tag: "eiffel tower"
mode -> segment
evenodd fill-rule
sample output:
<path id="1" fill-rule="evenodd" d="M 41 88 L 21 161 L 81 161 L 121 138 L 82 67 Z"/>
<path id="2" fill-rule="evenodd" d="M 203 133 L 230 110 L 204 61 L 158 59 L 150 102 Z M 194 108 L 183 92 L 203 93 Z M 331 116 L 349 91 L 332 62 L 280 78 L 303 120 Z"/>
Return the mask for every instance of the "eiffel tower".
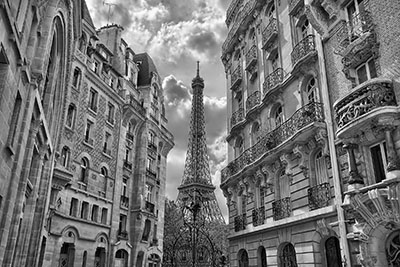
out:
<path id="1" fill-rule="evenodd" d="M 184 171 L 181 184 L 178 188 L 179 191 L 177 199 L 177 203 L 181 208 L 193 206 L 196 203 L 200 203 L 201 207 L 199 211 L 199 219 L 202 219 L 208 223 L 225 224 L 225 222 L 214 193 L 215 187 L 212 183 L 209 165 L 209 159 L 207 151 L 205 124 L 205 116 L 203 100 L 204 81 L 199 74 L 199 62 L 197 62 L 197 76 L 192 80 L 192 84 L 193 93 L 191 115 L 189 138 Z M 184 216 L 190 216 L 190 214 L 184 212 Z"/>

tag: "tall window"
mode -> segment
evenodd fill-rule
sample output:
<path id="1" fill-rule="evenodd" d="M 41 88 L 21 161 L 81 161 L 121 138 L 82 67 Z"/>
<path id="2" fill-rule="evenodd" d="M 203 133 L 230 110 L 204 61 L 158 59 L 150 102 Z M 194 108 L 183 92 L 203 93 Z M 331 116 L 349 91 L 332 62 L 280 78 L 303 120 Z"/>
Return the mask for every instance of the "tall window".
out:
<path id="1" fill-rule="evenodd" d="M 80 83 L 81 73 L 81 72 L 79 68 L 75 68 L 74 70 L 73 77 L 72 85 L 74 88 L 78 88 Z"/>
<path id="2" fill-rule="evenodd" d="M 125 178 L 123 178 L 122 189 L 121 195 L 123 196 L 127 196 L 127 179 Z"/>
<path id="3" fill-rule="evenodd" d="M 340 250 L 340 246 L 338 238 L 332 236 L 327 239 L 325 243 L 326 259 L 327 263 L 327 267 L 342 267 L 342 260 Z"/>
<path id="4" fill-rule="evenodd" d="M 103 224 L 107 224 L 107 219 L 108 209 L 106 208 L 102 208 L 101 219 L 101 223 Z"/>
<path id="5" fill-rule="evenodd" d="M 146 201 L 151 202 L 153 202 L 153 186 L 149 184 L 147 184 L 145 185 L 146 193 Z"/>
<path id="6" fill-rule="evenodd" d="M 67 114 L 66 122 L 66 126 L 72 129 L 74 125 L 76 110 L 75 105 L 71 103 L 68 107 Z"/>
<path id="7" fill-rule="evenodd" d="M 239 251 L 239 267 L 249 267 L 249 261 L 248 254 L 246 250 L 243 249 Z"/>
<path id="8" fill-rule="evenodd" d="M 91 138 L 91 132 L 93 125 L 93 123 L 91 121 L 87 120 L 85 132 L 85 142 L 90 144 L 93 145 L 93 140 Z"/>
<path id="9" fill-rule="evenodd" d="M 92 207 L 91 220 L 95 222 L 99 221 L 98 220 L 98 213 L 99 207 L 97 205 L 93 205 Z"/>
<path id="10" fill-rule="evenodd" d="M 279 67 L 279 54 L 277 50 L 276 53 L 272 56 L 271 60 L 270 58 L 271 64 L 272 72 L 278 69 Z"/>
<path id="11" fill-rule="evenodd" d="M 264 247 L 265 246 L 260 246 L 258 249 L 257 266 L 263 267 L 267 267 L 266 251 Z"/>
<path id="12" fill-rule="evenodd" d="M 80 218 L 84 219 L 88 219 L 89 207 L 89 203 L 84 201 L 82 203 L 81 209 L 81 213 Z"/>
<path id="13" fill-rule="evenodd" d="M 296 252 L 294 247 L 291 243 L 287 243 L 282 249 L 280 259 L 281 263 L 280 266 L 283 267 L 297 267 Z"/>
<path id="14" fill-rule="evenodd" d="M 71 199 L 70 211 L 69 215 L 72 216 L 76 217 L 77 216 L 78 208 L 78 199 L 74 198 Z"/>
<path id="15" fill-rule="evenodd" d="M 375 62 L 373 59 L 369 59 L 368 61 L 362 64 L 356 68 L 357 79 L 357 83 L 360 84 L 370 79 L 377 77 L 377 72 L 375 66 Z"/>
<path id="16" fill-rule="evenodd" d="M 274 19 L 276 15 L 276 11 L 275 6 L 276 5 L 272 4 L 268 11 L 267 15 L 270 20 Z"/>
<path id="17" fill-rule="evenodd" d="M 101 175 L 104 177 L 108 177 L 108 172 L 107 168 L 103 166 L 101 169 Z"/>
<path id="18" fill-rule="evenodd" d="M 288 197 L 290 197 L 290 187 L 289 178 L 287 174 L 286 176 L 284 169 L 280 174 L 278 179 L 279 187 L 279 198 L 282 199 Z"/>
<path id="19" fill-rule="evenodd" d="M 127 216 L 122 214 L 120 214 L 119 230 L 120 232 L 125 231 L 126 231 Z"/>
<path id="20" fill-rule="evenodd" d="M 111 134 L 107 132 L 105 132 L 104 143 L 103 148 L 103 152 L 107 154 L 107 155 L 111 155 Z"/>
<path id="21" fill-rule="evenodd" d="M 276 128 L 282 124 L 283 122 L 283 110 L 281 105 L 280 105 L 276 107 L 273 113 L 273 116 L 275 127 Z"/>
<path id="22" fill-rule="evenodd" d="M 148 218 L 147 220 L 146 218 L 145 225 L 143 232 L 142 240 L 146 241 L 148 240 L 151 228 L 151 222 Z"/>
<path id="23" fill-rule="evenodd" d="M 378 183 L 385 179 L 386 178 L 387 158 L 387 153 L 386 142 L 382 142 L 374 145 L 370 147 L 371 158 L 373 166 L 375 178 L 375 182 Z"/>
<path id="24" fill-rule="evenodd" d="M 92 88 L 91 87 L 89 94 L 89 107 L 92 111 L 97 112 L 97 106 L 98 96 L 98 92 Z"/>
<path id="25" fill-rule="evenodd" d="M 362 26 L 363 21 L 362 20 L 360 16 L 365 10 L 363 0 L 352 0 L 348 6 L 347 7 L 347 14 L 349 23 L 352 29 L 353 34 L 358 32 L 358 31 Z"/>
<path id="26" fill-rule="evenodd" d="M 241 206 L 240 208 L 241 210 L 241 214 L 246 214 L 247 210 L 246 211 L 247 205 L 247 198 L 245 194 L 243 192 L 240 198 L 241 204 L 240 202 Z"/>
<path id="27" fill-rule="evenodd" d="M 318 91 L 317 82 L 315 78 L 313 76 L 307 83 L 306 87 L 306 91 L 308 103 L 317 102 L 318 102 Z"/>
<path id="28" fill-rule="evenodd" d="M 131 149 L 128 147 L 126 147 L 125 154 L 125 162 L 130 162 L 131 156 Z"/>
<path id="29" fill-rule="evenodd" d="M 67 168 L 68 166 L 70 155 L 70 149 L 66 146 L 64 146 L 61 152 L 61 164 L 62 166 Z"/>
<path id="30" fill-rule="evenodd" d="M 87 182 L 88 174 L 89 170 L 88 172 L 89 164 L 87 158 L 82 158 L 81 165 L 80 181 L 85 183 Z"/>
<path id="31" fill-rule="evenodd" d="M 258 207 L 260 207 L 264 206 L 265 200 L 265 196 L 266 192 L 265 191 L 265 187 L 259 186 L 258 189 L 258 197 L 259 195 L 258 202 Z"/>
<path id="32" fill-rule="evenodd" d="M 107 121 L 111 123 L 112 124 L 114 124 L 115 108 L 113 104 L 109 102 L 108 105 L 108 110 Z"/>

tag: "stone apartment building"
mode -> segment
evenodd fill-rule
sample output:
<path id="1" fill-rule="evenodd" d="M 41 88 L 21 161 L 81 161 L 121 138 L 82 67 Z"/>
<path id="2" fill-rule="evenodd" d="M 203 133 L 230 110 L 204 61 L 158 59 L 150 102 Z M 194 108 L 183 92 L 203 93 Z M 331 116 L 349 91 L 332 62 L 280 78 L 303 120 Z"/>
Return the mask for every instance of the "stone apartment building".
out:
<path id="1" fill-rule="evenodd" d="M 230 238 L 230 265 L 236 266 L 399 266 L 400 209 L 398 205 L 399 157 L 398 103 L 400 74 L 399 63 L 400 3 L 396 1 L 356 0 L 233 0 L 227 9 L 226 22 L 229 31 L 222 48 L 222 60 L 226 70 L 228 108 L 228 165 L 221 171 L 221 187 L 227 199 L 229 210 Z"/>
<path id="2" fill-rule="evenodd" d="M 136 54 L 121 37 L 123 29 L 117 25 L 109 25 L 96 31 L 86 5 L 85 1 L 11 1 L 3 0 L 0 6 L 1 25 L 0 88 L 1 139 L 0 212 L 0 266 L 158 266 L 162 258 L 162 247 L 166 166 L 167 155 L 174 144 L 172 135 L 167 129 L 161 80 L 153 61 L 147 53 Z"/>

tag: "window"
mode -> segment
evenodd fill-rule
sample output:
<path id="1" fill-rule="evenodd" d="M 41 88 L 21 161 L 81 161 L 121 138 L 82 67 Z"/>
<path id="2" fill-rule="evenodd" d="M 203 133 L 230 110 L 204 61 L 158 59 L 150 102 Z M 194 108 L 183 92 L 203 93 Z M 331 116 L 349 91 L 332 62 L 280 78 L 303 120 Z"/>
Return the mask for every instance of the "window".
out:
<path id="1" fill-rule="evenodd" d="M 98 213 L 99 207 L 97 205 L 93 205 L 92 207 L 91 220 L 91 221 L 96 222 L 98 221 Z"/>
<path id="2" fill-rule="evenodd" d="M 249 260 L 247 251 L 243 249 L 241 249 L 238 254 L 239 254 L 239 267 L 249 267 Z"/>
<path id="3" fill-rule="evenodd" d="M 73 77 L 72 85 L 74 88 L 78 88 L 80 83 L 81 72 L 79 68 L 75 68 L 74 70 Z"/>
<path id="4" fill-rule="evenodd" d="M 235 158 L 239 157 L 243 152 L 244 150 L 244 142 L 242 137 L 238 137 L 236 140 L 235 145 Z"/>
<path id="5" fill-rule="evenodd" d="M 151 222 L 148 218 L 147 220 L 146 218 L 145 225 L 143 232 L 142 240 L 146 241 L 148 240 L 151 228 Z"/>
<path id="6" fill-rule="evenodd" d="M 369 59 L 367 62 L 362 64 L 356 68 L 357 79 L 357 83 L 360 84 L 370 79 L 377 77 L 377 74 L 375 66 L 375 62 L 373 59 Z"/>
<path id="7" fill-rule="evenodd" d="M 66 168 L 68 167 L 69 160 L 70 156 L 70 149 L 66 146 L 64 146 L 61 152 L 61 165 Z"/>
<path id="8" fill-rule="evenodd" d="M 16 98 L 14 104 L 12 116 L 10 124 L 10 130 L 8 138 L 8 143 L 11 148 L 14 146 L 15 138 L 16 140 L 15 136 L 17 132 L 18 122 L 20 115 L 22 100 L 22 99 L 19 92 L 17 92 Z"/>
<path id="9" fill-rule="evenodd" d="M 337 238 L 333 236 L 331 237 L 330 237 L 326 240 L 325 245 L 326 257 L 327 267 L 342 267 L 342 259 L 340 251 L 340 246 L 338 238 Z"/>
<path id="10" fill-rule="evenodd" d="M 301 23 L 300 28 L 300 38 L 301 40 L 305 38 L 310 34 L 311 30 L 310 24 L 308 20 L 309 19 L 306 19 Z"/>
<path id="11" fill-rule="evenodd" d="M 83 203 L 82 201 L 82 204 L 80 218 L 84 219 L 88 219 L 89 205 L 89 203 L 84 201 Z"/>
<path id="12" fill-rule="evenodd" d="M 281 255 L 280 258 L 280 266 L 283 267 L 297 267 L 296 252 L 294 247 L 291 243 L 287 243 L 282 249 Z"/>
<path id="13" fill-rule="evenodd" d="M 360 17 L 360 13 L 361 15 L 365 10 L 363 0 L 352 0 L 350 4 L 347 7 L 347 14 L 349 23 L 353 31 L 362 26 L 362 21 Z"/>
<path id="14" fill-rule="evenodd" d="M 111 134 L 107 132 L 106 131 L 104 139 L 103 152 L 108 155 L 111 155 L 111 148 L 110 150 L 111 144 Z"/>
<path id="15" fill-rule="evenodd" d="M 257 266 L 263 267 L 267 267 L 266 251 L 264 247 L 265 246 L 261 246 L 258 248 L 257 255 Z"/>
<path id="16" fill-rule="evenodd" d="M 260 207 L 264 206 L 265 200 L 265 187 L 260 186 L 259 188 L 258 186 L 258 197 L 259 195 L 258 202 L 258 207 Z"/>
<path id="17" fill-rule="evenodd" d="M 125 156 L 125 162 L 130 162 L 131 154 L 131 149 L 128 147 L 126 147 Z"/>
<path id="18" fill-rule="evenodd" d="M 153 186 L 149 184 L 146 184 L 145 187 L 146 192 L 144 193 L 146 194 L 145 197 L 146 201 L 151 202 L 153 201 Z"/>
<path id="19" fill-rule="evenodd" d="M 86 124 L 85 134 L 84 141 L 89 144 L 92 145 L 93 145 L 93 139 L 91 137 L 91 130 L 93 126 L 93 123 L 92 122 L 88 120 Z"/>
<path id="20" fill-rule="evenodd" d="M 323 156 L 322 151 L 318 151 L 315 156 L 315 163 L 314 161 L 315 166 L 315 170 L 316 180 L 317 184 L 321 184 L 329 182 L 328 181 L 328 175 L 327 171 L 326 160 L 325 156 Z"/>
<path id="21" fill-rule="evenodd" d="M 103 224 L 107 224 L 107 219 L 108 209 L 106 208 L 102 208 L 101 219 L 101 223 Z"/>
<path id="22" fill-rule="evenodd" d="M 307 82 L 306 89 L 307 99 L 308 103 L 317 102 L 318 102 L 318 91 L 317 82 L 315 78 L 313 77 Z"/>
<path id="23" fill-rule="evenodd" d="M 270 61 L 271 61 L 271 64 L 272 72 L 278 69 L 279 67 L 279 54 L 276 50 L 276 53 L 272 57 Z"/>
<path id="24" fill-rule="evenodd" d="M 74 125 L 76 110 L 75 106 L 74 104 L 70 104 L 68 107 L 67 114 L 66 122 L 66 126 L 72 129 Z"/>
<path id="25" fill-rule="evenodd" d="M 100 63 L 96 60 L 94 60 L 93 69 L 92 69 L 95 73 L 99 73 L 100 65 Z"/>
<path id="26" fill-rule="evenodd" d="M 278 178 L 279 190 L 279 199 L 284 199 L 282 198 L 290 197 L 290 187 L 289 178 L 287 174 L 286 176 L 284 169 L 280 174 Z"/>
<path id="27" fill-rule="evenodd" d="M 123 178 L 122 189 L 121 195 L 123 196 L 127 196 L 127 179 L 125 178 Z"/>
<path id="28" fill-rule="evenodd" d="M 72 216 L 76 217 L 77 216 L 78 208 L 78 199 L 74 198 L 71 199 L 70 211 L 69 215 Z"/>
<path id="29" fill-rule="evenodd" d="M 103 166 L 101 169 L 101 175 L 104 177 L 108 177 L 108 172 L 107 168 Z"/>
<path id="30" fill-rule="evenodd" d="M 124 232 L 126 231 L 126 227 L 127 217 L 126 215 L 120 214 L 119 230 L 119 232 Z"/>
<path id="31" fill-rule="evenodd" d="M 240 198 L 241 202 L 240 201 L 241 206 L 240 208 L 241 210 L 241 214 L 246 214 L 247 202 L 247 198 L 245 194 L 243 192 Z"/>
<path id="32" fill-rule="evenodd" d="M 87 257 L 87 251 L 84 251 L 83 255 L 82 266 L 82 267 L 86 267 Z"/>
<path id="33" fill-rule="evenodd" d="M 276 107 L 274 112 L 273 115 L 273 116 L 275 127 L 276 128 L 282 124 L 283 122 L 283 110 L 281 105 L 280 105 Z"/>
<path id="34" fill-rule="evenodd" d="M 107 121 L 112 124 L 114 124 L 115 108 L 113 104 L 109 102 L 108 105 L 108 112 Z"/>
<path id="35" fill-rule="evenodd" d="M 85 183 L 87 182 L 88 174 L 88 162 L 87 158 L 83 158 L 81 162 L 81 168 L 80 181 Z"/>
<path id="36" fill-rule="evenodd" d="M 154 167 L 154 159 L 150 157 L 148 157 L 147 160 L 147 169 L 151 171 L 153 171 Z"/>
<path id="37" fill-rule="evenodd" d="M 97 112 L 97 106 L 98 96 L 98 92 L 92 88 L 91 87 L 89 94 L 89 107 L 92 111 Z"/>
<path id="38" fill-rule="evenodd" d="M 387 260 L 389 264 L 389 267 L 395 267 L 399 266 L 400 262 L 400 233 L 397 229 L 396 231 L 392 232 L 386 240 L 386 245 L 385 247 Z"/>
<path id="39" fill-rule="evenodd" d="M 386 142 L 381 142 L 383 143 L 380 143 L 370 147 L 371 158 L 374 171 L 375 181 L 377 184 L 386 178 L 387 156 L 387 153 Z"/>

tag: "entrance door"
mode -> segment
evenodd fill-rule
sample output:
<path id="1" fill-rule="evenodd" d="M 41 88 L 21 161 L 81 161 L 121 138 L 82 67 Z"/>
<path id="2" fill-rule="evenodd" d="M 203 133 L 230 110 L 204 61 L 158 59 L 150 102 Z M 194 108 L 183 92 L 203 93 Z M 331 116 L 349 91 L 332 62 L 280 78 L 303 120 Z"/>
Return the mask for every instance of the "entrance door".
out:
<path id="1" fill-rule="evenodd" d="M 326 240 L 325 245 L 327 263 L 327 267 L 342 267 L 341 257 L 339 241 L 336 237 L 331 237 Z"/>

